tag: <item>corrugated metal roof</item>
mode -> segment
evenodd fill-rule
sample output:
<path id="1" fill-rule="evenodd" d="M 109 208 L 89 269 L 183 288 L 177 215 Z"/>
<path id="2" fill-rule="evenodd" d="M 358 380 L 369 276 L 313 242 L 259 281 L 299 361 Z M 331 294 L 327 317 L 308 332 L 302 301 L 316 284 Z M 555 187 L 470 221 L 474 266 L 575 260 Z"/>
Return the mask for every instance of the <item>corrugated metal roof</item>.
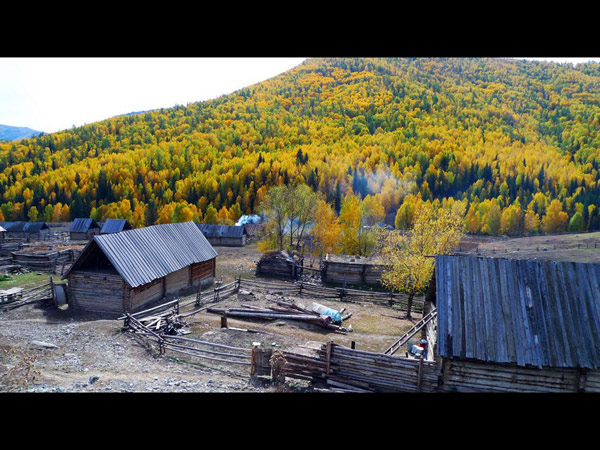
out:
<path id="1" fill-rule="evenodd" d="M 99 226 L 93 219 L 89 218 L 75 218 L 68 232 L 82 233 L 86 233 L 90 228 L 99 228 Z"/>
<path id="2" fill-rule="evenodd" d="M 22 222 L 0 222 L 0 226 L 1 226 L 7 231 L 15 231 L 16 229 Z M 19 229 L 19 231 L 22 230 L 22 225 Z"/>
<path id="3" fill-rule="evenodd" d="M 439 354 L 448 358 L 463 358 L 502 363 L 515 363 L 520 366 L 600 368 L 600 264 L 459 256 L 437 256 L 436 261 L 436 293 L 438 313 Z"/>
<path id="4" fill-rule="evenodd" d="M 96 244 L 107 257 L 115 269 L 131 287 L 141 286 L 192 264 L 214 259 L 218 254 L 193 222 L 181 223 L 157 225 L 115 233 L 103 235 L 96 235 L 83 250 L 79 257 L 65 275 L 78 268 L 83 257 L 89 253 Z"/>
<path id="5" fill-rule="evenodd" d="M 44 229 L 49 229 L 48 225 L 44 222 L 26 222 L 24 226 L 23 231 L 27 232 L 32 233 L 38 232 Z"/>
<path id="6" fill-rule="evenodd" d="M 47 229 L 49 228 L 45 222 L 28 222 L 18 221 L 16 222 L 0 222 L 0 226 L 2 226 L 9 232 L 25 232 L 34 233 L 38 232 L 43 229 Z"/>
<path id="7" fill-rule="evenodd" d="M 215 238 L 219 237 L 222 238 L 241 238 L 246 232 L 244 226 L 230 226 L 224 225 L 208 224 L 198 223 L 197 226 L 200 230 L 206 237 Z"/>
<path id="8" fill-rule="evenodd" d="M 106 234 L 120 232 L 126 229 L 132 229 L 128 222 L 124 219 L 107 219 L 102 226 L 100 233 L 102 234 Z"/>

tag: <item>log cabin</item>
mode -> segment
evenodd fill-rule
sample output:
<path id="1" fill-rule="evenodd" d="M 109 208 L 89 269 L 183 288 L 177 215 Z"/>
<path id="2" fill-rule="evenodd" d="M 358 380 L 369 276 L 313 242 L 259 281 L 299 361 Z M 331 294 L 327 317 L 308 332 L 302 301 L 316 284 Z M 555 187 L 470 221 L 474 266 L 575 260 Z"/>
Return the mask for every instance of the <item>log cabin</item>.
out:
<path id="1" fill-rule="evenodd" d="M 321 278 L 324 283 L 339 285 L 354 285 L 358 286 L 363 285 L 381 286 L 381 279 L 384 272 L 390 269 L 388 265 L 376 258 L 356 256 L 327 254 L 321 262 Z"/>
<path id="2" fill-rule="evenodd" d="M 63 277 L 67 279 L 67 303 L 76 309 L 98 313 L 119 314 L 126 312 L 135 312 L 166 300 L 196 292 L 199 287 L 206 287 L 214 282 L 217 253 L 193 222 L 157 225 L 103 235 L 97 235 L 88 243 L 79 256 Z"/>
<path id="3" fill-rule="evenodd" d="M 246 245 L 247 235 L 246 229 L 243 225 L 235 226 L 208 224 L 198 223 L 197 226 L 212 245 L 236 247 L 242 247 Z"/>
<path id="4" fill-rule="evenodd" d="M 442 370 L 444 391 L 465 392 L 538 392 L 551 393 L 574 392 L 600 392 L 600 264 L 594 263 L 546 261 L 445 255 L 435 257 L 435 291 L 432 302 L 437 312 L 437 320 L 429 323 L 427 335 Z"/>
<path id="5" fill-rule="evenodd" d="M 93 236 L 99 234 L 101 228 L 96 221 L 90 218 L 75 218 L 69 229 L 70 240 L 89 240 Z"/>

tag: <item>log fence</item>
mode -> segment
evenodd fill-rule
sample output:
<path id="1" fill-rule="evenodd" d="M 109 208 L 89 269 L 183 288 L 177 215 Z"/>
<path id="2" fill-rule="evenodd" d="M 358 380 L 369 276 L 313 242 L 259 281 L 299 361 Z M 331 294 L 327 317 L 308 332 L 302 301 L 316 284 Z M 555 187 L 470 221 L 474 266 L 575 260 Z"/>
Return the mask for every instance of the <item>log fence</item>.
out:
<path id="1" fill-rule="evenodd" d="M 363 351 L 344 347 L 327 341 L 314 357 L 281 350 L 272 351 L 270 358 L 265 358 L 263 353 L 271 351 L 255 349 L 253 366 L 260 366 L 254 371 L 267 375 L 270 367 L 272 378 L 278 382 L 287 377 L 310 381 L 314 383 L 326 384 L 330 389 L 347 392 L 435 392 L 439 390 L 441 370 L 437 364 L 419 359 L 405 358 Z M 269 367 L 265 367 L 265 360 L 269 360 Z"/>
<path id="2" fill-rule="evenodd" d="M 269 282 L 261 280 L 238 278 L 238 286 L 249 289 L 267 290 L 271 293 L 291 294 L 301 296 L 307 296 L 322 299 L 327 299 L 336 300 L 344 302 L 370 302 L 395 306 L 402 310 L 406 310 L 408 303 L 408 296 L 400 293 L 372 291 L 335 287 L 337 288 L 328 287 L 302 282 L 287 283 L 281 282 Z M 423 312 L 424 296 L 418 296 L 413 299 L 412 311 Z"/>
<path id="3" fill-rule="evenodd" d="M 37 302 L 55 301 L 54 286 L 51 278 L 49 282 L 39 286 L 23 290 L 10 296 L 0 296 L 0 311 L 6 311 Z"/>
<path id="4" fill-rule="evenodd" d="M 124 323 L 124 329 L 141 337 L 149 343 L 154 343 L 158 346 L 160 355 L 164 355 L 167 350 L 201 359 L 239 365 L 251 366 L 252 362 L 251 359 L 252 349 L 229 346 L 175 335 L 171 335 L 154 331 L 140 320 L 127 312 L 123 317 Z M 204 349 L 207 347 L 219 350 L 220 351 Z"/>

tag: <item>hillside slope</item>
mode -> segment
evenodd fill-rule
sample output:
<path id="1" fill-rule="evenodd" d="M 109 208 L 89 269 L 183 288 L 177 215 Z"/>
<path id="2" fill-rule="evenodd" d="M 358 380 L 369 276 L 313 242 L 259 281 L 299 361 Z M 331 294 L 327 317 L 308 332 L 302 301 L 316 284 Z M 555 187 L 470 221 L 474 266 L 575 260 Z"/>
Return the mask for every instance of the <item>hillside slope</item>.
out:
<path id="1" fill-rule="evenodd" d="M 451 199 L 462 203 L 470 232 L 518 234 L 538 231 L 545 216 L 559 228 L 568 227 L 561 212 L 579 229 L 600 229 L 600 188 L 598 174 L 600 163 L 600 65 L 593 63 L 575 66 L 541 62 L 494 59 L 448 59 L 426 58 L 372 59 L 311 59 L 280 76 L 210 101 L 115 118 L 57 133 L 0 146 L 0 179 L 1 211 L 6 221 L 28 217 L 32 207 L 46 219 L 64 220 L 90 214 L 100 220 L 107 216 L 128 218 L 136 225 L 157 221 L 205 220 L 209 209 L 220 212 L 221 221 L 254 211 L 268 187 L 276 183 L 303 182 L 321 192 L 332 203 L 345 194 L 374 195 L 392 219 L 401 205 L 406 209 L 415 202 Z"/>

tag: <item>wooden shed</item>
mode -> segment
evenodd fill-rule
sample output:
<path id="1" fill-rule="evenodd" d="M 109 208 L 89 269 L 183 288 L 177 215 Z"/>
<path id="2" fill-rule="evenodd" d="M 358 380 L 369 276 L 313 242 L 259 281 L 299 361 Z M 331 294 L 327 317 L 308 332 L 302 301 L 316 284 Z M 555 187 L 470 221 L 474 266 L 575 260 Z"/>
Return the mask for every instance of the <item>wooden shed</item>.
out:
<path id="1" fill-rule="evenodd" d="M 435 303 L 437 310 L 437 344 L 434 351 L 442 362 L 443 391 L 476 392 L 600 392 L 600 264 L 460 256 L 437 256 L 435 268 Z"/>
<path id="2" fill-rule="evenodd" d="M 381 279 L 382 275 L 388 266 L 378 259 L 358 256 L 338 255 L 327 254 L 325 258 L 321 261 L 321 278 L 323 282 L 327 283 L 343 285 L 381 285 Z"/>
<path id="3" fill-rule="evenodd" d="M 271 251 L 263 254 L 257 263 L 256 274 L 258 276 L 264 276 L 285 279 L 290 279 L 294 280 L 300 277 L 303 272 L 303 267 L 304 257 L 297 252 L 282 250 L 284 251 Z"/>
<path id="4" fill-rule="evenodd" d="M 197 223 L 197 225 L 200 230 L 212 245 L 223 246 L 238 246 L 240 247 L 246 245 L 247 232 L 245 227 L 243 225 L 239 226 L 233 226 Z"/>
<path id="5" fill-rule="evenodd" d="M 94 236 L 64 276 L 68 281 L 67 295 L 69 305 L 81 310 L 113 314 L 139 311 L 154 303 L 195 292 L 199 286 L 208 286 L 214 282 L 216 258 L 218 254 L 198 229 L 193 222 L 158 225 L 103 235 Z"/>
<path id="6" fill-rule="evenodd" d="M 75 218 L 69 229 L 70 239 L 73 240 L 89 240 L 93 236 L 99 234 L 101 228 L 99 224 L 90 218 Z"/>

